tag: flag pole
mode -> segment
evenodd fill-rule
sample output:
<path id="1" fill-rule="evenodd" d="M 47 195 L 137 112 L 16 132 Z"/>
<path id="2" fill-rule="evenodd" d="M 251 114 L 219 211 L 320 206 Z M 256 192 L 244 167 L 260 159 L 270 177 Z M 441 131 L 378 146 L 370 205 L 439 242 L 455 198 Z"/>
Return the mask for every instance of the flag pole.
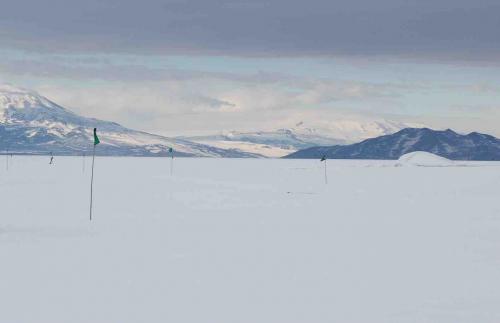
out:
<path id="1" fill-rule="evenodd" d="M 90 207 L 89 220 L 92 221 L 92 215 L 93 197 L 93 185 L 94 171 L 95 153 L 97 144 L 101 143 L 97 135 L 97 130 L 95 127 L 93 131 L 94 137 L 93 153 L 92 164 L 91 178 L 90 195 Z"/>
<path id="2" fill-rule="evenodd" d="M 172 154 L 171 158 L 170 169 L 170 174 L 172 177 L 173 173 L 173 162 L 174 158 Z"/>
<path id="3" fill-rule="evenodd" d="M 325 184 L 328 184 L 327 175 L 327 160 L 326 153 L 325 156 L 324 154 L 320 160 L 320 162 L 324 162 L 324 172 Z"/>
<path id="4" fill-rule="evenodd" d="M 92 215 L 93 197 L 93 185 L 94 169 L 95 153 L 96 145 L 94 145 L 93 148 L 92 168 L 91 177 L 90 197 L 90 211 L 89 220 L 92 221 Z"/>
<path id="5" fill-rule="evenodd" d="M 170 146 L 169 151 L 171 154 L 170 172 L 171 177 L 173 174 L 173 162 L 174 158 L 173 147 L 172 149 Z"/>
<path id="6" fill-rule="evenodd" d="M 85 159 L 86 155 L 84 151 L 82 157 L 82 172 L 85 173 L 85 164 L 86 160 Z"/>
<path id="7" fill-rule="evenodd" d="M 328 184 L 327 173 L 327 161 L 325 158 L 324 168 L 325 184 Z"/>

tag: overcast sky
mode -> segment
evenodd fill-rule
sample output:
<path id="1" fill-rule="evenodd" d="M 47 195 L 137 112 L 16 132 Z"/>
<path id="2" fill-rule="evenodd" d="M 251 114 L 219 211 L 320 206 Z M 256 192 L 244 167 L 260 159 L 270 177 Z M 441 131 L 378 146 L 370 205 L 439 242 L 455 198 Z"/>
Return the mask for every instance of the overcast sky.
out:
<path id="1" fill-rule="evenodd" d="M 0 81 L 31 88 L 80 114 L 116 121 L 138 129 L 170 135 L 210 133 L 225 130 L 254 130 L 288 126 L 303 119 L 380 117 L 411 122 L 416 121 L 443 128 L 451 127 L 461 131 L 480 130 L 500 135 L 496 125 L 500 122 L 500 1 L 436 0 L 431 1 L 377 0 L 323 1 L 261 0 L 244 1 L 208 0 L 196 1 L 166 0 L 90 0 L 82 1 L 60 0 L 17 0 L 3 3 L 0 12 Z"/>

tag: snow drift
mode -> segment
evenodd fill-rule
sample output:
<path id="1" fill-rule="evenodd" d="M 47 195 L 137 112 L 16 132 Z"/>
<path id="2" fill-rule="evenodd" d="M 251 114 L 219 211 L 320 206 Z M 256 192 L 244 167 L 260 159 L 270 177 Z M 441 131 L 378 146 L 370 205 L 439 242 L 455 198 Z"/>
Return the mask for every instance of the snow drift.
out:
<path id="1" fill-rule="evenodd" d="M 416 151 L 406 154 L 402 155 L 397 161 L 396 166 L 410 166 L 433 167 L 443 167 L 454 166 L 455 164 L 453 161 L 448 159 L 428 152 L 420 151 Z"/>

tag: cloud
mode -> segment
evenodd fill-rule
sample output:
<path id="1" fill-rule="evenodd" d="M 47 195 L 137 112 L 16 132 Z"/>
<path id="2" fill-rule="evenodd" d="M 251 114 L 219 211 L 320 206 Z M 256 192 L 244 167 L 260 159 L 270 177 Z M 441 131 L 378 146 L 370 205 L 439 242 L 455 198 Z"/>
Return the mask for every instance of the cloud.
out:
<path id="1" fill-rule="evenodd" d="M 200 63 L 194 66 L 192 59 L 182 64 L 170 61 L 171 57 L 156 56 L 114 55 L 72 54 L 28 53 L 22 51 L 0 50 L 0 73 L 6 75 L 39 78 L 48 77 L 52 79 L 63 78 L 75 80 L 83 80 L 118 81 L 122 82 L 133 81 L 184 80 L 199 79 L 220 79 L 229 80 L 233 82 L 267 84 L 273 83 L 301 81 L 303 80 L 284 72 L 266 71 L 259 66 L 250 72 L 243 73 L 230 70 L 230 68 L 253 63 L 246 60 L 231 63 L 225 63 L 226 69 L 218 67 L 212 69 L 209 63 Z"/>
<path id="2" fill-rule="evenodd" d="M 193 97 L 185 97 L 185 101 L 192 104 L 193 108 L 190 110 L 193 112 L 214 112 L 212 111 L 224 112 L 237 111 L 238 109 L 237 105 L 233 103 L 227 101 L 209 97 L 203 96 L 195 96 Z"/>
<path id="3" fill-rule="evenodd" d="M 167 79 L 176 79 L 178 80 L 196 78 L 212 75 L 209 73 L 204 73 L 193 71 L 181 70 L 174 68 L 153 68 L 140 64 L 131 63 L 121 64 L 112 63 L 107 59 L 101 59 L 89 57 L 55 56 L 46 55 L 36 59 L 32 58 L 18 59 L 7 57 L 0 61 L 0 72 L 4 74 L 22 75 L 36 77 L 64 78 L 78 80 L 124 81 L 155 81 Z"/>
<path id="4" fill-rule="evenodd" d="M 3 2 L 0 14 L 0 43 L 5 47 L 51 52 L 62 51 L 103 53 L 108 52 L 128 53 L 248 55 L 282 56 L 307 55 L 356 55 L 365 56 L 384 55 L 449 59 L 455 58 L 498 60 L 500 50 L 497 33 L 500 28 L 500 3 L 496 0 L 445 0 L 421 1 L 381 0 L 377 1 L 361 0 L 342 1 L 334 0 L 247 0 L 243 1 L 223 0 L 186 1 L 170 0 L 94 0 L 78 1 L 54 0 L 19 0 Z"/>
<path id="5" fill-rule="evenodd" d="M 90 82 L 88 85 L 43 81 L 35 87 L 38 92 L 52 100 L 82 115 L 118 122 L 130 127 L 164 134 L 185 134 L 186 130 L 202 132 L 217 132 L 221 129 L 227 129 L 229 125 L 234 125 L 232 129 L 246 128 L 257 129 L 269 123 L 277 123 L 287 118 L 287 114 L 296 113 L 302 109 L 310 109 L 327 111 L 337 109 L 327 103 L 358 101 L 381 98 L 391 95 L 393 90 L 390 84 L 381 85 L 358 82 L 341 82 L 322 79 L 312 79 L 285 78 L 280 81 L 267 82 L 257 82 L 254 75 L 249 75 L 248 79 L 240 78 L 236 81 L 230 76 L 226 78 L 221 75 L 200 75 L 191 77 L 175 77 L 156 80 Z M 165 129 L 172 131 L 167 133 Z"/>
<path id="6" fill-rule="evenodd" d="M 317 105 L 334 101 L 349 100 L 357 100 L 383 98 L 388 98 L 397 96 L 395 90 L 398 86 L 390 84 L 373 84 L 362 82 L 344 81 L 344 82 L 325 80 L 313 80 L 315 81 L 310 81 L 304 92 L 302 92 L 296 96 L 296 100 L 305 105 Z"/>
<path id="7" fill-rule="evenodd" d="M 25 57 L 17 58 L 11 52 L 0 56 L 0 73 L 15 78 L 23 77 L 27 79 L 43 92 L 52 95 L 65 104 L 94 113 L 98 116 L 108 118 L 119 112 L 130 110 L 126 105 L 133 106 L 147 116 L 153 116 L 151 108 L 164 110 L 167 105 L 169 113 L 189 113 L 255 111 L 285 109 L 304 107 L 311 108 L 336 101 L 378 99 L 395 97 L 402 86 L 397 84 L 334 80 L 326 78 L 308 77 L 258 70 L 243 73 L 186 69 L 169 66 L 162 61 L 152 67 L 148 65 L 147 57 L 125 57 L 70 55 L 41 55 L 25 54 Z M 64 80 L 75 81 L 70 84 Z M 100 92 L 97 97 L 94 92 Z M 108 110 L 105 114 L 101 110 Z"/>
<path id="8" fill-rule="evenodd" d="M 372 64 L 349 66 L 335 59 L 311 59 L 249 58 L 166 57 L 142 55 L 33 53 L 31 52 L 0 50 L 0 79 L 23 87 L 34 88 L 54 101 L 86 116 L 115 121 L 136 129 L 169 135 L 205 134 L 226 130 L 256 130 L 290 126 L 304 118 L 340 118 L 344 115 L 370 115 L 379 117 L 399 115 L 400 121 L 412 121 L 416 118 L 426 118 L 422 123 L 429 124 L 433 117 L 446 127 L 446 115 L 452 120 L 465 120 L 464 116 L 481 119 L 490 112 L 486 108 L 464 109 L 459 106 L 495 106 L 500 87 L 493 69 L 473 68 L 463 69 L 447 66 L 408 64 Z M 500 115 L 493 115 L 495 123 L 500 119 Z M 455 122 L 465 128 L 465 121 Z M 481 126 L 480 121 L 473 124 Z"/>
<path id="9" fill-rule="evenodd" d="M 474 104 L 475 105 L 469 104 L 463 104 L 459 105 L 454 105 L 449 108 L 457 112 L 461 112 L 465 114 L 463 115 L 468 115 L 474 117 L 478 117 L 478 115 L 486 116 L 484 117 L 488 118 L 494 117 L 496 118 L 500 117 L 500 105 L 496 104 L 495 105 L 489 104 L 490 105 Z"/>

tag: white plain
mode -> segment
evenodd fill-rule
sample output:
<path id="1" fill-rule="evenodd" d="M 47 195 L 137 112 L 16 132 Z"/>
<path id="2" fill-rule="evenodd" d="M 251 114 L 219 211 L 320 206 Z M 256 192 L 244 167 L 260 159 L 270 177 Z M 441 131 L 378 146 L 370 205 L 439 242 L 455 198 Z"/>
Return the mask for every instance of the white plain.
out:
<path id="1" fill-rule="evenodd" d="M 93 222 L 88 221 L 90 166 L 83 174 L 81 157 L 55 157 L 55 165 L 48 165 L 49 157 L 13 156 L 8 169 L 0 166 L 0 322 L 23 323 L 201 322 L 236 323 L 404 322 L 495 323 L 500 322 L 500 163 L 465 163 L 474 167 L 393 167 L 397 161 L 370 161 L 328 160 L 329 184 L 324 184 L 322 164 L 317 160 L 216 159 L 175 159 L 174 175 L 170 176 L 170 160 L 166 158 L 96 158 Z"/>

